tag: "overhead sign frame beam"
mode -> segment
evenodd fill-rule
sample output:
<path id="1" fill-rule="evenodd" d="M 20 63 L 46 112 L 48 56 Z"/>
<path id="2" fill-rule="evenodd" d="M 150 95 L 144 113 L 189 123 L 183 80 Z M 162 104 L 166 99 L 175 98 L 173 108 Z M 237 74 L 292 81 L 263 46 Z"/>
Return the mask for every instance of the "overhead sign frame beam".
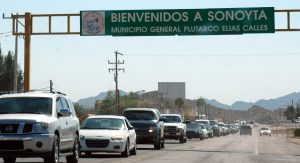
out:
<path id="1" fill-rule="evenodd" d="M 80 35 L 80 31 L 71 31 L 71 19 L 72 17 L 76 17 L 80 18 L 80 14 L 36 14 L 26 13 L 23 15 L 12 15 L 12 30 L 13 35 L 23 35 L 25 36 L 25 40 L 24 47 L 25 45 L 24 54 L 24 91 L 27 92 L 30 90 L 30 49 L 31 45 L 30 43 L 31 39 L 31 35 Z M 292 22 L 292 18 L 291 13 L 300 13 L 300 9 L 288 9 L 286 10 L 274 10 L 274 13 L 285 13 L 287 14 L 286 19 L 287 17 L 287 24 L 286 28 L 277 28 L 277 30 L 275 26 L 275 32 L 293 32 L 300 31 L 300 27 L 298 28 L 294 28 L 291 26 Z M 48 21 L 49 23 L 47 32 L 37 32 L 33 31 L 33 19 L 39 17 L 48 17 Z M 66 17 L 67 19 L 66 27 L 66 31 L 62 32 L 56 32 L 52 31 L 53 19 L 55 17 Z M 24 19 L 25 21 L 25 32 L 21 32 L 16 30 L 16 22 L 20 20 L 18 19 Z"/>

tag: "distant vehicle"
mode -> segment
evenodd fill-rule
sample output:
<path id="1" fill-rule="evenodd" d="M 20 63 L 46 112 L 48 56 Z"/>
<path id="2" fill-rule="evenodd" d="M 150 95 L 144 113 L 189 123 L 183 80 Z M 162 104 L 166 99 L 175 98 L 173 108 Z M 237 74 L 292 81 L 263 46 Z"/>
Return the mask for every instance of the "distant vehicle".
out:
<path id="1" fill-rule="evenodd" d="M 262 127 L 260 130 L 260 136 L 265 135 L 271 136 L 271 129 L 267 127 Z"/>
<path id="2" fill-rule="evenodd" d="M 220 128 L 219 124 L 217 120 L 209 120 L 210 125 L 211 125 L 213 130 L 213 134 L 214 136 L 218 136 L 218 138 L 221 134 L 221 126 Z"/>
<path id="3" fill-rule="evenodd" d="M 195 123 L 203 124 L 204 125 L 206 130 L 208 133 L 208 137 L 213 138 L 213 129 L 209 122 L 209 120 L 201 119 L 197 119 L 199 120 L 195 120 Z"/>
<path id="4" fill-rule="evenodd" d="M 219 122 L 219 126 L 221 129 L 221 135 L 223 135 L 223 136 L 227 135 L 229 129 L 227 128 L 223 122 Z"/>
<path id="5" fill-rule="evenodd" d="M 295 123 L 300 123 L 300 117 L 296 117 L 298 118 L 295 120 Z"/>
<path id="6" fill-rule="evenodd" d="M 196 119 L 195 122 L 197 123 L 206 124 L 210 124 L 209 120 L 203 119 Z"/>
<path id="7" fill-rule="evenodd" d="M 204 130 L 203 132 L 201 124 L 197 123 L 196 123 L 192 122 L 194 123 L 188 123 L 187 126 L 187 138 L 191 139 L 192 138 L 200 138 L 200 140 L 204 140 L 205 139 Z"/>
<path id="8" fill-rule="evenodd" d="M 251 135 L 252 137 L 252 128 L 251 127 L 247 125 L 243 125 L 242 127 L 241 125 L 240 131 L 240 135 Z"/>
<path id="9" fill-rule="evenodd" d="M 161 117 L 159 110 L 152 108 L 129 108 L 124 110 L 123 115 L 129 120 L 131 125 L 134 126 L 137 137 L 137 144 L 152 144 L 154 145 L 154 149 L 159 150 L 159 149 L 164 148 L 165 142 L 164 126 L 164 122 L 163 122 L 165 119 Z"/>
<path id="10" fill-rule="evenodd" d="M 125 117 L 121 116 L 98 115 L 100 116 L 93 116 L 89 117 L 82 123 L 80 131 L 80 142 L 81 146 L 80 151 L 83 152 L 87 155 L 91 155 L 92 152 L 106 152 L 121 153 L 121 156 L 126 157 L 130 155 L 136 155 L 136 134 L 134 128 L 128 121 Z"/>
<path id="11" fill-rule="evenodd" d="M 208 138 L 208 135 L 209 133 L 204 124 L 200 124 L 201 127 L 204 135 L 204 138 Z"/>
<path id="12" fill-rule="evenodd" d="M 165 134 L 165 139 L 174 139 L 179 140 L 180 143 L 185 143 L 187 138 L 186 137 L 186 125 L 183 121 L 182 117 L 178 114 L 162 114 L 161 117 L 162 117 L 166 120 L 164 120 Z"/>

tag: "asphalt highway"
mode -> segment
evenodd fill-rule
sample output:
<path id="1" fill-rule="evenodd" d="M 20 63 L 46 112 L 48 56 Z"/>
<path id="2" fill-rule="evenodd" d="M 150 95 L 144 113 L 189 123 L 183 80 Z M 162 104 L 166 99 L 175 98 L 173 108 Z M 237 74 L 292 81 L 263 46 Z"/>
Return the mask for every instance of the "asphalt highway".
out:
<path id="1" fill-rule="evenodd" d="M 252 136 L 244 135 L 240 136 L 239 133 L 226 136 L 211 138 L 203 140 L 197 139 L 189 139 L 187 143 L 183 144 L 179 144 L 178 141 L 172 140 L 167 140 L 166 142 L 165 149 L 159 150 L 154 150 L 152 145 L 138 145 L 138 151 L 137 155 L 126 158 L 121 157 L 119 154 L 95 153 L 90 157 L 84 157 L 80 158 L 80 163 L 133 163 L 137 162 L 150 163 L 199 163 L 197 162 L 206 163 L 300 163 L 300 146 L 287 142 L 284 138 L 280 138 L 275 136 L 259 136 L 257 129 L 253 129 L 253 133 Z M 43 160 L 39 158 L 18 158 L 17 162 L 29 163 L 30 162 L 42 162 Z M 61 162 L 66 162 L 65 158 L 61 158 Z M 3 162 L 1 158 L 0 162 Z"/>

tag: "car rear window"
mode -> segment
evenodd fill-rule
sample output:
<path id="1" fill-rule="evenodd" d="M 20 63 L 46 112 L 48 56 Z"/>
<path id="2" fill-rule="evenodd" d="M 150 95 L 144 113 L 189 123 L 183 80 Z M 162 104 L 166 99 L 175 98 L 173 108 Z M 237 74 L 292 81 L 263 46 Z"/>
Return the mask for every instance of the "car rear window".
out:
<path id="1" fill-rule="evenodd" d="M 126 111 L 125 110 L 124 115 L 128 120 L 156 120 L 156 118 L 155 114 L 151 111 Z"/>

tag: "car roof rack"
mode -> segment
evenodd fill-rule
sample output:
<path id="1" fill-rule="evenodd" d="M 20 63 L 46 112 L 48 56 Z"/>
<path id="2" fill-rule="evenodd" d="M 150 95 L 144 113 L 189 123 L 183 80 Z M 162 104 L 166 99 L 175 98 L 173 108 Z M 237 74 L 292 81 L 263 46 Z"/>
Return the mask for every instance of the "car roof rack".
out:
<path id="1" fill-rule="evenodd" d="M 34 92 L 37 91 L 45 93 L 49 93 L 58 94 L 65 95 L 67 94 L 57 91 L 53 90 L 51 91 L 47 89 L 32 89 L 34 90 L 30 90 L 30 92 Z"/>
<path id="2" fill-rule="evenodd" d="M 0 95 L 7 94 L 21 93 L 24 91 L 0 91 Z"/>

